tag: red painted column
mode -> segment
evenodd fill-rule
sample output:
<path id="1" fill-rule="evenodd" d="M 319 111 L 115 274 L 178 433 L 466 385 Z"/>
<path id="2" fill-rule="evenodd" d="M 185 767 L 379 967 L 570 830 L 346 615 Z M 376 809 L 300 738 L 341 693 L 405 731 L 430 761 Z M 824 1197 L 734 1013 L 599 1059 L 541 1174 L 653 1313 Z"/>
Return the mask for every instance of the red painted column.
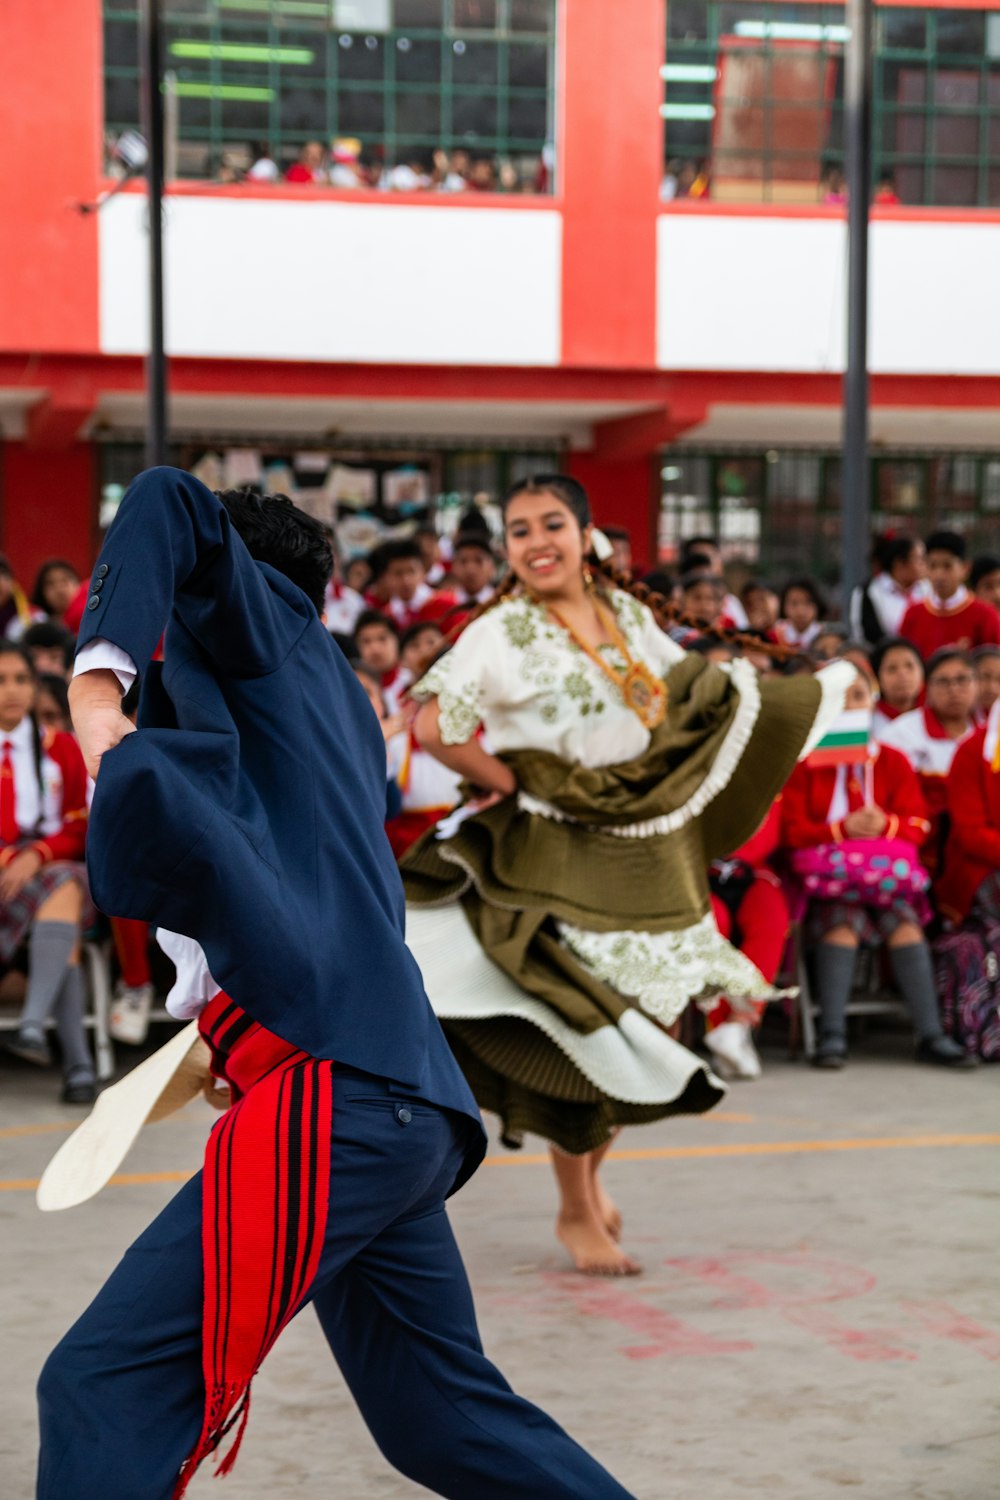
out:
<path id="1" fill-rule="evenodd" d="M 562 42 L 561 113 L 561 190 L 564 216 L 562 313 L 562 358 L 565 365 L 607 368 L 653 368 L 655 364 L 656 226 L 663 158 L 660 69 L 665 51 L 665 0 L 564 0 L 561 9 Z"/>
<path id="2" fill-rule="evenodd" d="M 567 470 L 584 485 L 590 498 L 594 518 L 598 525 L 611 524 L 626 528 L 631 536 L 634 570 L 638 572 L 648 569 L 655 558 L 655 521 L 658 502 L 654 493 L 655 457 L 652 451 L 613 459 L 605 458 L 596 450 L 570 452 L 566 459 Z"/>
<path id="3" fill-rule="evenodd" d="M 49 557 L 66 558 L 84 577 L 92 564 L 95 548 L 93 521 L 95 498 L 95 446 L 85 442 L 51 450 L 29 448 L 25 443 L 8 441 L 0 445 L 0 475 L 3 497 L 0 548 L 8 557 L 20 582 L 29 592 L 39 565 Z"/>

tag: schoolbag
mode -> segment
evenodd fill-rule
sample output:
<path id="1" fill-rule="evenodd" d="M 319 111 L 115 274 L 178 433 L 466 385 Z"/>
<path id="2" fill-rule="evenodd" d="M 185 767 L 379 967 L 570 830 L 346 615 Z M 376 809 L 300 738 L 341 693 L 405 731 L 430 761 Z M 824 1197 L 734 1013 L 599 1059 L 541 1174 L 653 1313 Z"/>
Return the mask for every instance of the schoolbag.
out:
<path id="1" fill-rule="evenodd" d="M 931 946 L 943 1029 L 969 1052 L 985 1059 L 1000 1059 L 1000 922 L 988 917 L 970 917 L 958 928 L 937 938 Z"/>

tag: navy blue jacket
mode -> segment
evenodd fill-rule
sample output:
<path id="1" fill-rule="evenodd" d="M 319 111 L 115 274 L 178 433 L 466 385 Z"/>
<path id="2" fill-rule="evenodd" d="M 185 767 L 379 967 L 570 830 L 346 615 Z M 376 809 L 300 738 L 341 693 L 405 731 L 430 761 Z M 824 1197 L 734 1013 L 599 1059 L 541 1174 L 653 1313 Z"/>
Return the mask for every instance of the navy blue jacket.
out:
<path id="1" fill-rule="evenodd" d="M 470 1172 L 485 1150 L 478 1110 L 427 1000 L 418 967 L 404 941 L 404 891 L 384 830 L 386 767 L 383 737 L 366 695 L 305 594 L 283 574 L 251 557 L 218 498 L 190 474 L 161 467 L 142 474 L 127 491 L 94 570 L 78 645 L 100 636 L 125 650 L 144 674 L 138 731 L 102 757 L 88 834 L 88 869 L 95 902 L 108 914 L 145 920 L 197 939 L 220 986 L 259 1023 L 306 1052 L 390 1079 L 406 1091 L 474 1119 L 480 1130 L 470 1133 Z M 164 665 L 146 667 L 165 628 Z"/>

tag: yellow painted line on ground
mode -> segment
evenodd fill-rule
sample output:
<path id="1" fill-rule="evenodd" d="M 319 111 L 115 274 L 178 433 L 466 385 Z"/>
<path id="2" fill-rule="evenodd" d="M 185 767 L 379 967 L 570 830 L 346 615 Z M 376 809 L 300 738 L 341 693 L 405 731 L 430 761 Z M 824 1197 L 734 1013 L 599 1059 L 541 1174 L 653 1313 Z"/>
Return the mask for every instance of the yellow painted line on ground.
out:
<path id="1" fill-rule="evenodd" d="M 834 1139 L 830 1140 L 755 1142 L 738 1144 L 626 1149 L 608 1152 L 608 1160 L 639 1161 L 854 1151 L 912 1148 L 967 1147 L 1000 1144 L 1000 1133 L 984 1134 L 937 1134 L 914 1136 Z M 166 1171 L 150 1173 L 118 1174 L 110 1178 L 110 1186 L 146 1185 L 182 1183 L 195 1174 L 190 1171 Z M 549 1154 L 510 1153 L 486 1158 L 484 1164 L 490 1166 L 531 1166 L 549 1164 Z M 34 1191 L 38 1185 L 38 1178 L 0 1180 L 0 1191 Z"/>
<path id="2" fill-rule="evenodd" d="M 81 1122 L 77 1121 L 45 1123 L 29 1125 L 4 1127 L 0 1128 L 0 1138 L 8 1138 L 56 1132 L 68 1132 L 74 1129 Z"/>
<path id="3" fill-rule="evenodd" d="M 718 1145 L 623 1149 L 609 1152 L 606 1159 L 628 1161 L 729 1157 L 761 1155 L 811 1153 L 927 1147 L 946 1147 L 988 1145 L 1000 1145 L 1000 1134 L 958 1135 L 939 1135 L 741 1143 Z M 485 1165 L 538 1165 L 548 1163 L 548 1154 L 513 1154 L 485 1158 Z"/>

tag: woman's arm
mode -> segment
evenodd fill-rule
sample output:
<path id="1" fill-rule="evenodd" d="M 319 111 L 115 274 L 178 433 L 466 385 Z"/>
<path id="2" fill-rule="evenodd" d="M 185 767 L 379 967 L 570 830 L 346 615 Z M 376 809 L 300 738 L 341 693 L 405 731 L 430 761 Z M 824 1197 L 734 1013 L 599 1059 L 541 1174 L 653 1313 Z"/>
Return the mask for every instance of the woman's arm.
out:
<path id="1" fill-rule="evenodd" d="M 512 771 L 497 757 L 485 751 L 479 740 L 474 737 L 464 743 L 446 744 L 441 738 L 437 699 L 431 699 L 420 708 L 414 724 L 414 731 L 421 746 L 438 761 L 476 786 L 503 796 L 511 795 L 518 787 Z"/>

